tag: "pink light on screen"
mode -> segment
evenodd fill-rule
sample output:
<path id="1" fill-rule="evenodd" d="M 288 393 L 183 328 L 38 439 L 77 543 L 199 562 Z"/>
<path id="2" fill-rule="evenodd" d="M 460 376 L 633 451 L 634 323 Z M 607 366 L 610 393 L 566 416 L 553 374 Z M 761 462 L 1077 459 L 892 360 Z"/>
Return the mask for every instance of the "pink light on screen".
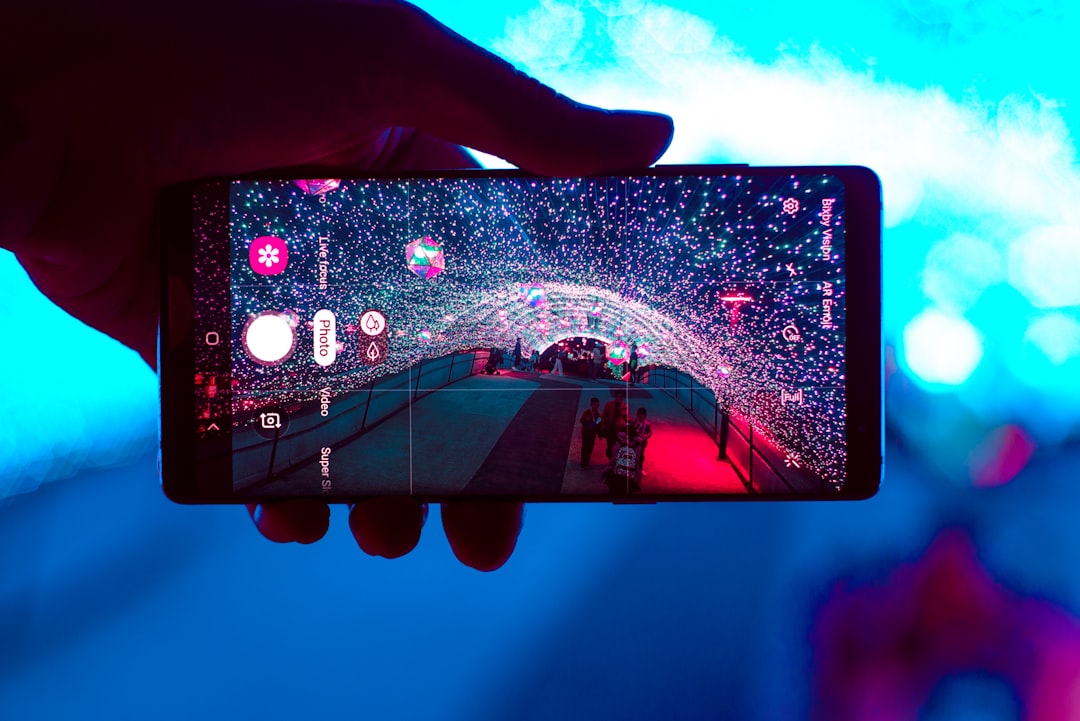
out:
<path id="1" fill-rule="evenodd" d="M 743 293 L 735 292 L 737 293 L 730 293 L 720 296 L 719 300 L 725 304 L 729 303 L 733 304 L 730 311 L 730 324 L 732 327 L 737 326 L 739 318 L 739 310 L 742 304 L 752 301 L 753 298 Z"/>
<path id="2" fill-rule="evenodd" d="M 340 187 L 341 179 L 298 179 L 293 182 L 305 192 L 311 195 L 324 195 Z"/>

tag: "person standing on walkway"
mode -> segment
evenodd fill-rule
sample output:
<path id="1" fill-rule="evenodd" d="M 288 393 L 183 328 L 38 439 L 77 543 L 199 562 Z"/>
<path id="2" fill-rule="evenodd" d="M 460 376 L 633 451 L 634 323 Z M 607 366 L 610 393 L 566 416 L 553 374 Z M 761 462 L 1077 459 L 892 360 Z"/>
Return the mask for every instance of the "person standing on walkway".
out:
<path id="1" fill-rule="evenodd" d="M 521 370 L 522 357 L 521 338 L 518 336 L 513 353 L 513 370 Z"/>
<path id="2" fill-rule="evenodd" d="M 611 459 L 605 468 L 603 479 L 611 493 L 617 495 L 627 495 L 634 491 L 640 491 L 641 487 L 638 462 L 636 458 L 637 454 L 635 448 L 631 445 L 626 432 L 619 432 L 616 438 Z"/>
<path id="3" fill-rule="evenodd" d="M 561 376 L 564 375 L 563 363 L 567 356 L 566 350 L 560 347 L 556 352 L 556 358 L 554 368 L 551 375 L 557 375 Z"/>
<path id="4" fill-rule="evenodd" d="M 631 384 L 636 384 L 638 381 L 638 370 L 639 360 L 636 343 L 631 344 L 629 360 L 629 379 Z"/>
<path id="5" fill-rule="evenodd" d="M 612 456 L 613 449 L 619 434 L 625 432 L 627 427 L 627 409 L 625 403 L 625 391 L 621 389 L 615 391 L 613 400 L 605 404 L 602 414 L 602 431 L 607 442 L 606 455 L 609 460 Z"/>
<path id="6" fill-rule="evenodd" d="M 647 475 L 643 469 L 643 464 L 647 445 L 653 434 L 651 426 L 647 419 L 647 410 L 643 407 L 639 407 L 636 414 L 636 418 L 630 426 L 629 433 L 630 445 L 636 448 L 638 469 L 642 476 Z"/>
<path id="7" fill-rule="evenodd" d="M 595 444 L 596 437 L 600 431 L 602 423 L 602 416 L 600 411 L 599 398 L 590 398 L 590 407 L 584 411 L 580 418 L 581 428 L 581 457 L 580 466 L 584 468 L 590 465 L 591 457 Z"/>

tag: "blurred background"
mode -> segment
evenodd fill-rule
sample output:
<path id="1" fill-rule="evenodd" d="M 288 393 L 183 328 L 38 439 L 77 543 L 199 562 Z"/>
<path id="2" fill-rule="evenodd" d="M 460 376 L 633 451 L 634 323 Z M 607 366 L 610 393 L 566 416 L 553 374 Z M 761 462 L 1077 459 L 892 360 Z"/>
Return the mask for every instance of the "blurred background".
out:
<path id="1" fill-rule="evenodd" d="M 884 186 L 887 469 L 881 494 L 862 504 L 672 504 L 653 507 L 530 506 L 517 552 L 500 572 L 482 575 L 455 563 L 433 510 L 418 550 L 398 562 L 369 558 L 355 548 L 343 509 L 336 509 L 328 538 L 312 547 L 278 546 L 262 540 L 239 508 L 180 508 L 162 497 L 155 474 L 157 379 L 135 354 L 69 318 L 37 293 L 11 255 L 0 252 L 0 335 L 13 339 L 39 327 L 79 354 L 0 355 L 0 579 L 0 716 L 13 719 L 86 718 L 422 718 L 1080 719 L 1080 490 L 1080 174 L 1072 136 L 1080 124 L 1080 92 L 1071 45 L 1080 32 L 1080 8 L 1066 0 L 839 0 L 830 3 L 609 0 L 429 0 L 418 4 L 450 26 L 577 100 L 599 105 L 660 110 L 674 116 L 677 136 L 663 162 L 850 163 L 874 167 Z"/>

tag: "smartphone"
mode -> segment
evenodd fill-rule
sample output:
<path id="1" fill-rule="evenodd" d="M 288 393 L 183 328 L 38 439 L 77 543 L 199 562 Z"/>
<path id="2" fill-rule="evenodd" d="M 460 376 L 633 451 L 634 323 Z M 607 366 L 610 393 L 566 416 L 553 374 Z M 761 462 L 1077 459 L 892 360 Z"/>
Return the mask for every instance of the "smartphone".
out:
<path id="1" fill-rule="evenodd" d="M 339 502 L 380 495 L 410 495 L 431 503 L 461 497 L 549 501 L 861 499 L 876 493 L 883 469 L 881 301 L 881 191 L 876 174 L 863 167 L 763 167 L 663 166 L 610 176 L 549 178 L 513 171 L 457 171 L 328 179 L 253 176 L 194 182 L 164 192 L 159 211 L 164 283 L 160 359 L 162 480 L 167 496 L 184 503 L 248 502 L 303 497 Z"/>

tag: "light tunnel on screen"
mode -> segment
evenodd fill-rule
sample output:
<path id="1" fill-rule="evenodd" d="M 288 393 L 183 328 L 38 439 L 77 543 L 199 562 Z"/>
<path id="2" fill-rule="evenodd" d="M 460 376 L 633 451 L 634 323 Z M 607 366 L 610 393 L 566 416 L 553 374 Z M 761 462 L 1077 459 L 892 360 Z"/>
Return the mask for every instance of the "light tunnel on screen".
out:
<path id="1" fill-rule="evenodd" d="M 843 187 L 832 175 L 657 176 L 560 179 L 514 176 L 312 181 L 236 181 L 229 195 L 235 485 L 238 491 L 288 495 L 320 487 L 356 494 L 602 495 L 611 491 L 610 471 L 622 445 L 635 445 L 637 469 L 634 491 L 646 494 L 821 492 L 842 487 L 845 461 Z M 262 326 L 286 328 L 287 340 L 268 361 L 252 346 Z M 595 397 L 604 420 L 596 430 L 581 429 Z M 283 419 L 272 431 L 259 425 L 269 412 Z M 650 427 L 645 442 L 632 443 L 643 420 Z"/>

